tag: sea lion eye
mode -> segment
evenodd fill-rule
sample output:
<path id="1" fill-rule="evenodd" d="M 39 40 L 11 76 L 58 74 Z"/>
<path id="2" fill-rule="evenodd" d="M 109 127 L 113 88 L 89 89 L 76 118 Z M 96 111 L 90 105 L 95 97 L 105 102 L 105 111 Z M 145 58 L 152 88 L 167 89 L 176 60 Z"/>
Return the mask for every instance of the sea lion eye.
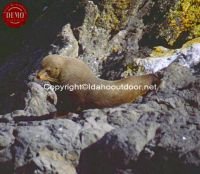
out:
<path id="1" fill-rule="evenodd" d="M 51 72 L 48 68 L 46 71 L 47 74 L 50 74 Z"/>

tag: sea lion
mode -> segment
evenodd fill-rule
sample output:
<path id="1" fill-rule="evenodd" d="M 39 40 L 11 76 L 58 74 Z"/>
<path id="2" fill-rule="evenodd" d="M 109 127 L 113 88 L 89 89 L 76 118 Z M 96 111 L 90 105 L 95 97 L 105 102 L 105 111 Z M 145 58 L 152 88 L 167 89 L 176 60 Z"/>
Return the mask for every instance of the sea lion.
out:
<path id="1" fill-rule="evenodd" d="M 119 80 L 112 81 L 106 80 L 101 79 L 96 77 L 89 67 L 82 61 L 76 58 L 68 58 L 58 55 L 51 55 L 44 57 L 41 63 L 41 70 L 37 74 L 38 79 L 61 85 L 77 85 L 75 86 L 81 85 L 100 86 L 105 88 L 96 90 L 86 89 L 76 89 L 73 91 L 68 90 L 63 94 L 68 97 L 72 107 L 77 109 L 101 108 L 111 107 L 126 103 L 134 102 L 139 96 L 146 94 L 149 90 L 147 87 L 147 85 L 159 84 L 159 80 L 156 76 L 152 74 L 139 76 L 133 76 Z M 124 87 L 128 85 L 129 89 Z M 135 89 L 139 87 L 141 89 Z"/>

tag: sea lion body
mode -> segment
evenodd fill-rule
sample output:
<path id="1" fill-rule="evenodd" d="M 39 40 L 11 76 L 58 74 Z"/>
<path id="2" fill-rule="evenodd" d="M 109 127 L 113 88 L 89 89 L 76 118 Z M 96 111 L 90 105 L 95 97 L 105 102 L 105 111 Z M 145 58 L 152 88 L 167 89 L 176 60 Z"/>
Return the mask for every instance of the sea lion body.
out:
<path id="1" fill-rule="evenodd" d="M 42 64 L 42 70 L 36 75 L 39 79 L 48 81 L 56 83 L 62 85 L 80 85 L 84 84 L 92 86 L 92 85 L 99 86 L 111 86 L 115 88 L 109 90 L 104 88 L 99 90 L 93 90 L 89 89 L 83 90 L 66 91 L 64 95 L 66 95 L 74 108 L 88 109 L 89 108 L 100 108 L 111 107 L 126 103 L 134 102 L 139 97 L 145 94 L 150 90 L 147 88 L 143 88 L 149 85 L 157 84 L 159 80 L 153 74 L 138 76 L 133 76 L 119 80 L 112 81 L 106 80 L 101 79 L 96 77 L 88 66 L 82 61 L 78 59 L 74 58 L 67 58 L 57 55 L 50 55 L 45 57 L 42 61 L 41 66 Z M 130 89 L 124 89 L 121 87 L 126 85 L 134 87 L 142 87 L 139 89 L 132 88 Z"/>

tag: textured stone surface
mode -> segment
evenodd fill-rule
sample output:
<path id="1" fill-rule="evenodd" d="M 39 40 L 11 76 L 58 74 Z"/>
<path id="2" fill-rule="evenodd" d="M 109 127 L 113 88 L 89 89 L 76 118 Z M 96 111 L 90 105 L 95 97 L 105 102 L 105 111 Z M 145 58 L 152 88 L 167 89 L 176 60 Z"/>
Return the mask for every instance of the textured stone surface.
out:
<path id="1" fill-rule="evenodd" d="M 168 53 L 168 52 L 162 56 L 158 57 L 139 58 L 135 60 L 135 63 L 140 66 L 143 66 L 147 72 L 152 73 L 154 73 L 167 67 L 173 62 L 177 62 L 181 65 L 185 66 L 192 69 L 193 68 L 200 63 L 200 43 L 196 43 L 196 44 L 191 45 L 186 48 L 179 49 L 169 54 L 171 55 L 167 55 Z"/>
<path id="2" fill-rule="evenodd" d="M 78 57 L 79 48 L 77 40 L 75 38 L 72 30 L 70 24 L 66 24 L 68 25 L 63 26 L 62 30 L 57 39 L 58 40 L 54 42 L 56 43 L 51 44 L 52 49 L 51 50 L 49 53 L 50 54 L 57 54 L 68 57 L 72 57 L 74 58 Z"/>
<path id="3" fill-rule="evenodd" d="M 98 174 L 103 173 L 107 174 L 124 173 L 136 173 L 140 174 L 149 173 L 180 173 L 188 174 L 191 172 L 197 174 L 200 170 L 199 162 L 200 162 L 199 154 L 200 140 L 199 132 L 200 96 L 199 90 L 200 78 L 193 75 L 190 70 L 177 64 L 173 64 L 164 71 L 161 87 L 159 91 L 155 94 L 150 94 L 141 101 L 137 103 L 124 105 L 119 108 L 105 110 L 108 115 L 108 122 L 116 128 L 116 129 L 105 135 L 101 140 L 84 150 L 81 154 L 81 158 L 79 166 L 79 170 L 81 174 Z"/>
<path id="4" fill-rule="evenodd" d="M 185 174 L 194 173 L 198 173 L 200 160 L 199 155 L 200 139 L 199 135 L 200 127 L 199 123 L 200 107 L 200 77 L 192 74 L 191 70 L 176 63 L 174 63 L 166 69 L 163 73 L 162 83 L 157 93 L 152 93 L 132 104 L 125 104 L 116 108 L 96 109 L 87 110 L 79 114 L 72 114 L 70 119 L 56 119 L 32 121 L 24 120 L 15 120 L 19 116 L 13 114 L 10 120 L 4 123 L 2 117 L 0 125 L 1 133 L 0 139 L 1 147 L 1 165 L 4 169 L 8 173 L 14 170 L 19 173 L 30 171 L 41 173 L 45 171 L 62 173 L 67 168 L 73 173 L 75 168 L 78 167 L 78 173 L 84 174 L 103 173 L 107 174 L 124 173 L 138 173 L 144 174 L 147 170 L 150 173 L 172 173 L 181 172 Z"/>
<path id="5" fill-rule="evenodd" d="M 1 160 L 0 165 L 2 169 L 4 163 L 7 163 L 7 165 L 18 173 L 32 173 L 37 172 L 41 173 L 46 171 L 56 173 L 63 173 L 67 168 L 71 174 L 76 173 L 75 168 L 78 163 L 81 150 L 96 142 L 99 139 L 107 132 L 108 132 L 114 128 L 108 124 L 105 118 L 105 116 L 103 117 L 96 116 L 96 118 L 91 116 L 81 123 L 76 122 L 66 119 L 61 119 L 42 121 L 26 122 L 20 122 L 17 124 L 1 123 L 0 126 L 1 134 L 0 138 L 1 156 Z M 2 171 L 6 172 L 6 168 Z M 94 121 L 97 119 L 99 121 Z"/>
<path id="6" fill-rule="evenodd" d="M 176 0 L 165 1 L 161 0 L 155 1 L 151 0 L 133 1 L 125 0 L 113 1 L 91 1 L 83 0 L 79 5 L 78 1 L 70 0 L 49 3 L 33 22 L 33 28 L 27 29 L 28 33 L 22 49 L 16 51 L 0 69 L 0 98 L 0 173 L 7 174 L 41 174 L 45 173 L 60 174 L 76 174 L 161 174 L 173 174 L 177 173 L 188 174 L 199 174 L 200 168 L 200 83 L 199 43 L 180 50 L 172 50 L 173 54 L 168 54 L 167 58 L 175 60 L 171 65 L 166 64 L 166 56 L 158 58 L 149 58 L 152 47 L 159 45 L 167 47 L 167 43 L 159 35 L 159 28 L 165 20 L 166 15 L 170 8 L 175 4 Z M 54 53 L 67 56 L 78 57 L 86 62 L 97 76 L 107 79 L 120 79 L 127 70 L 127 65 L 141 60 L 143 66 L 147 65 L 146 71 L 159 71 L 157 76 L 162 77 L 160 88 L 144 97 L 139 98 L 135 103 L 131 103 L 112 108 L 86 110 L 79 113 L 64 113 L 61 118 L 55 118 L 60 111 L 63 102 L 55 92 L 43 88 L 45 83 L 36 79 L 35 73 L 43 56 Z M 134 74 L 139 69 L 137 65 L 133 64 L 130 73 Z M 162 62 L 164 66 L 160 68 Z M 101 26 L 103 21 L 105 25 Z"/>

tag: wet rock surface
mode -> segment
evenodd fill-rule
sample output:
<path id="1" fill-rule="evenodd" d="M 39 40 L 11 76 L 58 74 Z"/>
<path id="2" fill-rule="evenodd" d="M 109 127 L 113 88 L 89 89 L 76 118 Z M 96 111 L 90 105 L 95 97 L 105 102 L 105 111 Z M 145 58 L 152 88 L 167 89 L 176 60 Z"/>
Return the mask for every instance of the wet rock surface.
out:
<path id="1" fill-rule="evenodd" d="M 0 173 L 5 174 L 41 174 L 45 173 L 72 174 L 167 174 L 181 173 L 186 174 L 199 174 L 200 170 L 200 60 L 200 49 L 199 44 L 191 45 L 184 49 L 174 50 L 172 54 L 163 57 L 149 58 L 153 46 L 157 45 L 167 46 L 158 32 L 160 26 L 165 19 L 165 15 L 168 11 L 177 1 L 149 1 L 97 1 L 81 1 L 80 5 L 77 1 L 61 1 L 56 4 L 51 2 L 44 12 L 33 23 L 34 28 L 27 29 L 31 34 L 24 38 L 26 47 L 9 56 L 9 60 L 0 67 L 0 81 L 5 83 L 0 83 Z M 150 93 L 146 96 L 138 99 L 135 103 L 131 103 L 112 108 L 86 110 L 77 114 L 73 113 L 63 114 L 62 117 L 57 117 L 63 108 L 59 97 L 54 91 L 43 88 L 46 83 L 36 80 L 35 71 L 39 69 L 39 64 L 43 56 L 54 53 L 69 57 L 78 57 L 87 63 L 96 75 L 106 79 L 119 79 L 124 76 L 121 74 L 127 70 L 127 66 L 135 62 L 147 68 L 141 73 L 152 72 L 157 72 L 162 79 L 159 89 Z M 49 17 L 52 21 L 45 22 Z"/>

